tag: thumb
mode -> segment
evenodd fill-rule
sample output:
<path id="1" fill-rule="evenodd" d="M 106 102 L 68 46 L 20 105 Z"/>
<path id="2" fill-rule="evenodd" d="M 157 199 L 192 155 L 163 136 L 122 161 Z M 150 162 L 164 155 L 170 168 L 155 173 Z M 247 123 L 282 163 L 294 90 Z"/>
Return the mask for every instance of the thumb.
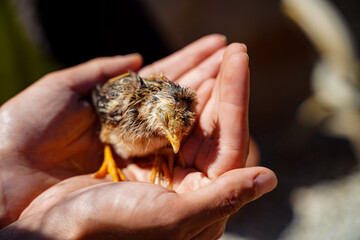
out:
<path id="1" fill-rule="evenodd" d="M 261 167 L 254 167 L 250 168 L 235 169 L 225 173 L 216 179 L 209 185 L 194 192 L 183 193 L 183 196 L 188 210 L 184 213 L 186 219 L 189 219 L 189 225 L 194 227 L 194 231 L 197 231 L 233 214 L 239 210 L 243 205 L 256 199 L 275 188 L 277 184 L 277 179 L 275 174 L 269 169 Z M 200 223 L 204 226 L 199 226 Z"/>

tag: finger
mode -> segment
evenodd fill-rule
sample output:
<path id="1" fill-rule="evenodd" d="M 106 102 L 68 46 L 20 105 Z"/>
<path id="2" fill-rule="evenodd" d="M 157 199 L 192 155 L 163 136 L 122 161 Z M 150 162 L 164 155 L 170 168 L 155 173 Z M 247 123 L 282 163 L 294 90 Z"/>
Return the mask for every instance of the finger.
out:
<path id="1" fill-rule="evenodd" d="M 245 53 L 247 49 L 245 45 L 236 43 L 232 44 L 226 48 L 222 58 L 221 69 L 219 73 L 209 101 L 207 101 L 199 120 L 199 125 L 203 131 L 202 131 L 201 135 L 210 136 L 208 135 L 212 134 L 215 127 L 215 123 L 218 119 L 219 112 L 220 92 L 222 85 L 226 84 L 230 84 L 230 86 L 224 86 L 236 93 L 239 89 L 232 87 L 236 87 L 229 81 L 225 82 L 221 80 L 224 70 L 225 66 L 227 66 L 229 57 L 233 54 L 240 53 Z M 238 68 L 240 67 L 236 65 L 234 69 L 226 68 L 230 71 L 238 72 L 243 70 Z M 248 74 L 248 70 L 243 72 Z M 230 80 L 232 79 L 227 79 Z M 235 81 L 237 80 L 232 80 Z"/>
<path id="2" fill-rule="evenodd" d="M 190 70 L 186 74 L 179 78 L 176 82 L 183 86 L 186 86 L 191 88 L 192 89 L 196 90 L 200 87 L 203 82 L 204 81 L 210 78 L 216 78 L 220 68 L 220 64 L 225 50 L 225 48 L 221 48 L 209 57 L 202 62 L 197 66 Z"/>
<path id="3" fill-rule="evenodd" d="M 226 42 L 226 38 L 224 36 L 217 34 L 213 34 L 204 37 L 192 43 L 180 50 L 171 55 L 152 64 L 147 66 L 140 70 L 139 74 L 144 77 L 154 74 L 158 74 L 162 73 L 171 80 L 175 80 L 188 71 L 197 65 L 201 62 L 219 49 L 225 46 Z"/>
<path id="4" fill-rule="evenodd" d="M 195 162 L 198 169 L 206 173 L 210 178 L 214 178 L 229 170 L 242 166 L 244 161 L 237 148 L 243 147 L 237 144 L 242 140 L 241 136 L 245 138 L 245 146 L 248 134 L 247 123 L 247 115 L 238 113 L 247 113 L 248 96 L 249 86 L 248 81 L 249 79 L 248 60 L 246 53 L 246 48 L 244 44 L 235 43 L 226 48 L 218 77 L 211 96 L 200 116 L 195 138 L 203 141 L 198 141 L 197 152 Z M 226 161 L 221 161 L 221 159 L 226 159 Z"/>
<path id="5" fill-rule="evenodd" d="M 207 240 L 216 240 L 220 238 L 223 234 L 225 230 L 226 225 L 228 218 L 225 219 L 220 221 L 208 227 L 201 232 L 199 234 L 192 238 L 192 240 L 202 240 L 200 239 Z"/>
<path id="6" fill-rule="evenodd" d="M 221 74 L 224 73 L 224 70 L 227 63 L 225 63 L 225 59 L 227 61 L 229 57 L 235 53 L 247 53 L 247 48 L 245 44 L 239 43 L 233 43 L 228 46 L 227 47 L 223 55 L 221 67 L 220 65 L 220 72 L 218 76 L 220 77 Z M 221 87 L 222 82 L 219 78 L 219 81 L 217 82 L 217 86 L 218 87 L 214 88 L 214 96 L 219 96 L 220 87 Z"/>
<path id="7" fill-rule="evenodd" d="M 210 164 L 207 170 L 208 176 L 212 178 L 216 177 L 229 170 L 240 167 L 244 167 L 248 154 L 249 138 L 248 115 L 249 93 L 249 79 L 248 56 L 244 51 L 244 45 L 236 43 L 229 46 L 224 56 L 224 60 L 220 71 L 218 84 L 219 84 L 216 96 L 215 105 L 218 110 L 218 116 L 217 125 L 219 142 L 218 147 L 220 155 L 216 157 L 215 161 Z M 221 159 L 224 161 L 219 161 Z"/>
<path id="8" fill-rule="evenodd" d="M 141 66 L 142 62 L 142 57 L 138 54 L 132 54 L 124 56 L 107 57 L 97 58 L 70 68 L 53 73 L 48 75 L 47 79 L 51 78 L 51 81 L 58 81 L 52 84 L 61 84 L 72 89 L 81 95 L 87 95 L 94 88 L 96 84 L 115 76 L 131 70 L 135 71 Z"/>
<path id="9" fill-rule="evenodd" d="M 185 221 L 192 230 L 193 237 L 194 236 L 199 233 L 199 229 L 203 229 L 237 212 L 243 205 L 258 198 L 264 194 L 274 189 L 277 184 L 277 180 L 275 174 L 269 169 L 261 167 L 234 169 L 224 174 L 216 179 L 210 184 L 194 192 L 187 192 L 180 194 L 180 195 L 183 200 L 184 209 L 188 210 L 183 212 Z"/>

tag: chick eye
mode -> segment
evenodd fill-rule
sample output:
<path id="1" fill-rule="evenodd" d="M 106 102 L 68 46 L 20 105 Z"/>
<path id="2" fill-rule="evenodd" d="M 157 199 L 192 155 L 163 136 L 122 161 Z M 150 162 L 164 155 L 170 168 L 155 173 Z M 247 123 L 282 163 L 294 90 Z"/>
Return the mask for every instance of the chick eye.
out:
<path id="1" fill-rule="evenodd" d="M 166 125 L 168 125 L 169 119 L 169 118 L 166 112 L 161 112 L 160 117 L 161 122 Z"/>
<path id="2" fill-rule="evenodd" d="M 159 117 L 161 122 L 166 126 L 171 125 L 171 123 L 173 120 L 175 116 L 175 114 L 174 109 L 168 106 L 162 106 L 158 108 L 159 113 Z"/>

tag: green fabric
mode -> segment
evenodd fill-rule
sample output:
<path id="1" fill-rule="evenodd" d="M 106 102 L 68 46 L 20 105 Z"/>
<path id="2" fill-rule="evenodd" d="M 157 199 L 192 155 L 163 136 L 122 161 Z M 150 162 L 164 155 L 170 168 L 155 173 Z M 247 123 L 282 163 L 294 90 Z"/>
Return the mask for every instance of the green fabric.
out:
<path id="1" fill-rule="evenodd" d="M 60 66 L 49 56 L 35 47 L 27 37 L 23 30 L 23 29 L 17 18 L 15 8 L 10 0 L 1 0 L 0 3 L 0 105 L 16 94 L 47 73 L 59 69 Z"/>

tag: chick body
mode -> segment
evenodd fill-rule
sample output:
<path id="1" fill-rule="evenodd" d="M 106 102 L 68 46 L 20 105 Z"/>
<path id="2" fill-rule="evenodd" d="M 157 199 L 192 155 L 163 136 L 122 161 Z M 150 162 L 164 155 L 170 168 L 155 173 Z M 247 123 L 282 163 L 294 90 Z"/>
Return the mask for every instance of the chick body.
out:
<path id="1" fill-rule="evenodd" d="M 169 136 L 181 139 L 189 130 L 195 119 L 196 97 L 195 92 L 171 82 L 161 75 L 153 76 L 149 78 L 145 79 L 134 73 L 128 73 L 111 79 L 104 83 L 97 86 L 92 95 L 94 105 L 102 124 L 100 135 L 100 140 L 104 143 L 112 145 L 117 154 L 124 158 L 139 156 L 144 156 L 153 153 L 166 146 L 169 145 Z"/>

